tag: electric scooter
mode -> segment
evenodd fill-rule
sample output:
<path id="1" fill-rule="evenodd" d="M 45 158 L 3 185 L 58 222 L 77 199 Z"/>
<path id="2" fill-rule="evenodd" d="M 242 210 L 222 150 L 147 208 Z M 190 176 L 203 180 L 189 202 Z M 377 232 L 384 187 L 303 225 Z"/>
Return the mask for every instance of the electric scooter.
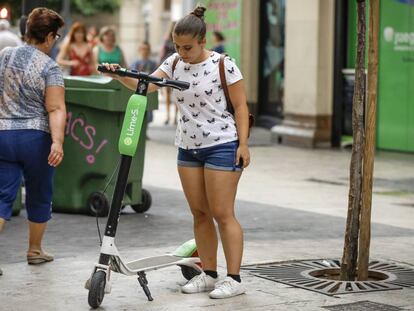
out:
<path id="1" fill-rule="evenodd" d="M 97 68 L 99 72 L 115 74 L 138 79 L 138 84 L 135 94 L 130 97 L 126 110 L 118 145 L 121 157 L 120 164 L 110 210 L 108 217 L 100 252 L 99 261 L 94 267 L 90 277 L 86 282 L 85 288 L 89 290 L 88 303 L 93 308 L 98 308 L 101 304 L 105 294 L 110 293 L 111 289 L 111 271 L 127 275 L 137 275 L 140 284 L 149 301 L 153 301 L 148 285 L 146 272 L 174 265 L 180 266 L 183 276 L 188 280 L 202 272 L 200 260 L 197 256 L 197 249 L 194 239 L 183 244 L 172 254 L 144 258 L 128 262 L 122 258 L 115 245 L 115 237 L 129 172 L 132 159 L 135 154 L 147 105 L 147 93 L 149 82 L 161 87 L 170 87 L 181 90 L 186 90 L 191 85 L 187 82 L 163 79 L 140 72 L 118 68 L 114 72 L 101 65 Z"/>

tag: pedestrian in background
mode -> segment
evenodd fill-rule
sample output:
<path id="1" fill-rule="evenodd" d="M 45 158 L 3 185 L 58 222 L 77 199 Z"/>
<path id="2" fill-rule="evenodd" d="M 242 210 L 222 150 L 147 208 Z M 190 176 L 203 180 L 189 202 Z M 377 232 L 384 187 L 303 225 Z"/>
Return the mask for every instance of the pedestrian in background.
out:
<path id="1" fill-rule="evenodd" d="M 175 47 L 173 40 L 173 31 L 175 26 L 175 22 L 173 22 L 169 30 L 163 43 L 162 49 L 160 55 L 160 64 L 161 64 L 169 57 L 176 52 Z M 170 109 L 172 101 L 171 100 L 171 89 L 169 88 L 165 88 L 162 90 L 164 93 L 166 104 L 166 113 L 167 111 L 166 119 L 164 123 L 166 125 L 168 125 L 170 121 Z M 175 126 L 177 123 L 177 119 L 178 109 L 175 102 L 174 104 L 173 102 L 174 116 L 173 121 Z"/>
<path id="2" fill-rule="evenodd" d="M 14 33 L 9 30 L 10 26 L 10 24 L 7 20 L 3 19 L 0 19 L 0 51 L 7 47 L 13 47 L 22 45 L 22 42 L 18 36 Z"/>
<path id="3" fill-rule="evenodd" d="M 225 39 L 224 35 L 220 32 L 218 31 L 214 31 L 213 34 L 213 41 L 214 47 L 213 45 L 212 51 L 214 51 L 220 54 L 224 54 L 225 53 L 225 49 L 224 45 Z"/>
<path id="4" fill-rule="evenodd" d="M 104 26 L 100 31 L 99 37 L 100 43 L 94 47 L 93 52 L 93 67 L 96 72 L 97 65 L 101 63 L 117 63 L 123 67 L 127 67 L 124 55 L 120 47 L 116 43 L 116 37 L 115 30 L 109 26 Z"/>
<path id="5" fill-rule="evenodd" d="M 250 157 L 248 142 L 249 117 L 243 78 L 237 67 L 227 56 L 224 61 L 226 82 L 231 100 L 234 107 L 234 116 L 227 109 L 226 98 L 220 82 L 219 65 L 221 55 L 206 49 L 206 25 L 204 21 L 205 7 L 197 7 L 193 12 L 178 21 L 174 29 L 173 38 L 177 52 L 165 60 L 161 66 L 153 74 L 160 78 L 178 79 L 192 83 L 190 89 L 183 91 L 173 91 L 172 95 L 176 100 L 182 116 L 178 124 L 175 143 L 178 147 L 177 166 L 183 189 L 192 213 L 194 222 L 194 233 L 200 258 L 204 272 L 190 280 L 181 290 L 185 293 L 197 293 L 210 291 L 210 298 L 227 298 L 242 294 L 246 291 L 240 280 L 240 271 L 243 249 L 243 231 L 235 216 L 234 206 L 238 183 L 243 169 L 249 165 Z M 217 222 L 227 264 L 227 277 L 218 282 L 217 260 L 218 239 L 214 221 Z M 137 83 L 135 79 L 112 75 L 131 89 L 135 89 Z M 108 69 L 115 70 L 117 65 L 105 64 Z M 149 84 L 149 92 L 158 89 L 155 85 Z"/>
<path id="6" fill-rule="evenodd" d="M 66 119 L 66 112 L 64 98 L 64 82 L 62 73 L 57 63 L 48 56 L 54 43 L 60 36 L 58 32 L 64 24 L 62 17 L 52 10 L 45 8 L 36 8 L 29 14 L 25 38 L 27 44 L 19 47 L 7 48 L 0 52 L 0 232 L 5 222 L 11 218 L 12 206 L 24 176 L 26 191 L 26 207 L 29 231 L 29 240 L 27 252 L 27 263 L 36 264 L 52 261 L 54 257 L 43 250 L 42 245 L 43 236 L 51 216 L 54 168 L 60 164 L 63 158 L 63 150 L 64 130 Z"/>
<path id="7" fill-rule="evenodd" d="M 85 26 L 79 22 L 75 22 L 72 26 L 68 34 L 68 40 L 61 45 L 59 53 L 57 57 L 57 63 L 62 66 L 70 68 L 70 75 L 85 76 L 89 75 L 93 72 L 92 65 L 92 50 L 87 40 L 87 35 Z"/>
<path id="8" fill-rule="evenodd" d="M 148 73 L 152 73 L 157 69 L 157 65 L 156 62 L 150 59 L 151 53 L 151 48 L 150 44 L 146 41 L 145 41 L 140 44 L 138 51 L 139 58 L 135 60 L 134 60 L 130 67 L 130 69 L 131 69 Z"/>
<path id="9" fill-rule="evenodd" d="M 151 47 L 149 43 L 150 42 L 145 41 L 140 44 L 138 51 L 139 57 L 139 59 L 135 60 L 130 67 L 130 69 L 135 70 L 139 72 L 145 72 L 150 74 L 154 72 L 156 70 L 157 66 L 156 62 L 150 59 L 151 53 Z M 148 110 L 150 111 L 147 111 L 146 119 L 147 123 L 149 123 L 153 121 L 153 114 L 152 110 Z"/>
<path id="10" fill-rule="evenodd" d="M 98 31 L 96 26 L 94 25 L 88 27 L 87 36 L 87 40 L 89 44 L 92 49 L 99 43 Z"/>

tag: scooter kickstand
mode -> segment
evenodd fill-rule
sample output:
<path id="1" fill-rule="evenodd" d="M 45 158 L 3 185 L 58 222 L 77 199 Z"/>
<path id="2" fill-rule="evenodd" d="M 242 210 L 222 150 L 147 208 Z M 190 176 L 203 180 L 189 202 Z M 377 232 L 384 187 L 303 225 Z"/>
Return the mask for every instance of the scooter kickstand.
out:
<path id="1" fill-rule="evenodd" d="M 148 283 L 147 278 L 146 280 L 146 275 L 144 271 L 140 271 L 142 272 L 137 272 L 138 277 L 138 281 L 142 288 L 143 288 L 144 292 L 146 295 L 149 301 L 153 301 L 153 299 L 151 295 L 150 291 L 147 285 Z"/>

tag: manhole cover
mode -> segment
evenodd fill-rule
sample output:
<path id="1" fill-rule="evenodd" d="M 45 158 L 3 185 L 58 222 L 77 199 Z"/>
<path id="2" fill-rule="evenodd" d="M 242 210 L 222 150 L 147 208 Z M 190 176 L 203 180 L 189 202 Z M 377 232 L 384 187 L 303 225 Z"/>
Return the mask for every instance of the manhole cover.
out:
<path id="1" fill-rule="evenodd" d="M 370 262 L 369 267 L 369 274 L 375 279 L 367 281 L 357 281 L 351 282 L 325 278 L 321 277 L 324 271 L 340 270 L 340 261 L 333 259 L 319 259 L 317 260 L 310 260 L 287 262 L 263 264 L 243 266 L 242 269 L 256 276 L 264 278 L 273 281 L 313 291 L 328 295 L 336 295 L 361 292 L 366 292 L 390 290 L 400 289 L 403 287 L 414 287 L 414 269 L 392 263 L 377 261 Z"/>
<path id="2" fill-rule="evenodd" d="M 357 302 L 353 303 L 327 306 L 321 307 L 332 311 L 397 311 L 402 310 L 401 308 L 389 305 L 383 304 L 367 301 L 360 301 L 362 302 Z"/>

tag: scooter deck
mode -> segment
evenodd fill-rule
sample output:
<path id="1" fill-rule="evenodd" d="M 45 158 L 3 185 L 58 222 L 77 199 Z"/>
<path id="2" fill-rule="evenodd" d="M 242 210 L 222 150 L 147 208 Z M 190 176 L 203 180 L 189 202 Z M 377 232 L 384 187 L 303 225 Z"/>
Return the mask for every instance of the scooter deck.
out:
<path id="1" fill-rule="evenodd" d="M 127 275 L 133 275 L 139 272 L 144 272 L 148 271 L 155 270 L 169 266 L 176 265 L 182 265 L 192 267 L 197 270 L 202 271 L 199 265 L 200 259 L 197 257 L 183 257 L 172 255 L 165 255 L 150 257 L 137 260 L 126 263 L 118 256 L 113 256 L 111 260 L 111 271 L 118 272 Z"/>
<path id="2" fill-rule="evenodd" d="M 171 255 L 163 255 L 161 256 L 145 258 L 126 263 L 126 265 L 129 270 L 136 271 L 151 270 L 165 266 L 171 265 L 177 262 L 182 261 L 183 258 Z"/>

